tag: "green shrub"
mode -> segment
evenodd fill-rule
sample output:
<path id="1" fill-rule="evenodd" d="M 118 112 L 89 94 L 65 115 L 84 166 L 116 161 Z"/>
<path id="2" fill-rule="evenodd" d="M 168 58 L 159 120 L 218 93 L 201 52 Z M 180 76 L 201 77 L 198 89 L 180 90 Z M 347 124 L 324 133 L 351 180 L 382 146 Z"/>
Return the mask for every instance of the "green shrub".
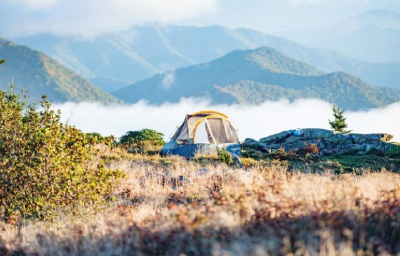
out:
<path id="1" fill-rule="evenodd" d="M 334 105 L 333 104 L 332 110 L 333 112 L 334 120 L 328 120 L 331 127 L 334 131 L 339 132 L 345 133 L 349 133 L 351 132 L 350 130 L 346 130 L 347 128 L 346 118 L 344 117 L 343 112 L 338 106 Z"/>
<path id="2" fill-rule="evenodd" d="M 234 161 L 232 156 L 228 151 L 227 153 L 226 148 L 224 148 L 221 150 L 218 149 L 218 159 L 222 162 L 228 164 L 226 165 L 231 165 Z"/>
<path id="3" fill-rule="evenodd" d="M 163 139 L 163 134 L 151 129 L 143 129 L 139 131 L 129 131 L 124 135 L 120 139 L 120 144 L 127 148 L 131 152 L 136 153 L 147 154 L 153 151 L 159 151 L 165 143 Z"/>
<path id="4" fill-rule="evenodd" d="M 18 215 L 27 218 L 32 217 L 42 219 L 54 216 L 58 211 L 72 209 L 78 206 L 84 207 L 102 202 L 110 193 L 112 184 L 117 178 L 122 176 L 121 171 L 107 170 L 102 162 L 90 162 L 91 158 L 95 156 L 96 150 L 88 141 L 86 134 L 71 126 L 60 122 L 60 111 L 56 112 L 50 109 L 50 103 L 43 97 L 41 103 L 41 110 L 37 112 L 34 108 L 21 101 L 20 96 L 14 93 L 11 88 L 9 93 L 0 90 L 0 209 L 5 219 Z"/>
<path id="5" fill-rule="evenodd" d="M 101 134 L 96 132 L 91 132 L 93 133 L 86 133 L 86 135 L 87 139 L 90 144 L 104 144 L 108 146 L 114 146 L 114 145 L 116 142 L 116 138 L 113 136 L 112 135 L 107 137 L 102 136 Z"/>

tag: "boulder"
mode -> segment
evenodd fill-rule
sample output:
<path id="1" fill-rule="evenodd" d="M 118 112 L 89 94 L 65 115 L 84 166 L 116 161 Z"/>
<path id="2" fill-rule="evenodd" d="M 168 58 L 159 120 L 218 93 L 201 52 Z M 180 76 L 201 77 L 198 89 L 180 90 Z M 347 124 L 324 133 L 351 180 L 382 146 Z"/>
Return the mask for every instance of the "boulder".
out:
<path id="1" fill-rule="evenodd" d="M 335 134 L 333 131 L 322 129 L 303 129 L 303 137 L 309 138 L 320 139 L 330 138 L 336 135 Z"/>
<path id="2" fill-rule="evenodd" d="M 250 138 L 246 138 L 243 144 L 244 146 L 257 149 L 260 150 L 262 148 L 267 147 L 267 145 L 263 143 Z"/>
<path id="3" fill-rule="evenodd" d="M 389 134 L 349 134 L 356 144 L 357 143 L 370 143 L 389 142 L 393 137 L 393 136 Z"/>
<path id="4" fill-rule="evenodd" d="M 260 142 L 266 144 L 274 144 L 275 142 L 285 138 L 286 137 L 291 134 L 291 131 L 285 131 L 274 135 L 263 138 L 260 139 Z"/>
<path id="5" fill-rule="evenodd" d="M 362 134 L 350 133 L 348 134 L 335 132 L 323 129 L 298 129 L 285 131 L 263 138 L 258 141 L 251 139 L 245 139 L 244 146 L 255 148 L 261 151 L 266 152 L 270 150 L 275 150 L 283 147 L 287 152 L 305 148 L 309 144 L 314 144 L 318 147 L 320 155 L 360 154 L 366 154 L 373 149 L 384 152 L 393 151 L 393 147 L 399 148 L 399 145 L 388 142 L 394 137 L 389 134 Z"/>

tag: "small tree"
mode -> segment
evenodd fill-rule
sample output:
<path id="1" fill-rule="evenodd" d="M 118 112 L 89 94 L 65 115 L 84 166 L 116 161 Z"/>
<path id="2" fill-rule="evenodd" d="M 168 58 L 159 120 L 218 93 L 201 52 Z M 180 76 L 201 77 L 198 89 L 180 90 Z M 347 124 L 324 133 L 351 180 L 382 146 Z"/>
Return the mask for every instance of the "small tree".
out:
<path id="1" fill-rule="evenodd" d="M 165 143 L 163 139 L 163 134 L 151 129 L 143 129 L 139 131 L 129 131 L 124 135 L 120 139 L 120 144 L 124 145 L 129 151 L 136 153 L 140 153 L 145 154 L 150 152 L 148 151 L 156 151 L 160 149 Z"/>
<path id="2" fill-rule="evenodd" d="M 350 130 L 346 130 L 347 126 L 346 119 L 343 114 L 343 112 L 338 106 L 334 105 L 333 106 L 332 108 L 333 112 L 334 120 L 328 120 L 330 125 L 333 130 L 338 132 L 347 133 L 351 132 Z"/>
<path id="3" fill-rule="evenodd" d="M 103 202 L 105 198 L 109 196 L 114 182 L 124 174 L 119 171 L 106 169 L 102 160 L 95 160 L 99 153 L 88 140 L 87 135 L 74 127 L 61 122 L 60 111 L 51 110 L 50 105 L 45 96 L 42 97 L 41 110 L 37 112 L 34 107 L 29 105 L 26 94 L 19 95 L 14 93 L 12 85 L 9 92 L 0 90 L 0 216 L 8 221 L 13 221 L 14 217 L 32 217 L 42 219 L 51 217 L 62 210 L 71 210 L 77 207 L 85 207 Z M 5 62 L 0 59 L 0 64 Z"/>
<path id="4" fill-rule="evenodd" d="M 108 170 L 102 161 L 92 162 L 97 157 L 97 152 L 89 142 L 86 135 L 79 130 L 60 121 L 60 112 L 52 110 L 49 103 L 44 96 L 41 102 L 42 109 L 37 112 L 20 100 L 20 96 L 11 91 L 8 93 L 0 90 L 0 211 L 5 219 L 15 214 L 24 217 L 46 218 L 54 215 L 62 209 L 72 209 L 77 206 L 84 207 L 101 203 L 111 192 L 113 182 L 124 174 L 116 170 Z"/>

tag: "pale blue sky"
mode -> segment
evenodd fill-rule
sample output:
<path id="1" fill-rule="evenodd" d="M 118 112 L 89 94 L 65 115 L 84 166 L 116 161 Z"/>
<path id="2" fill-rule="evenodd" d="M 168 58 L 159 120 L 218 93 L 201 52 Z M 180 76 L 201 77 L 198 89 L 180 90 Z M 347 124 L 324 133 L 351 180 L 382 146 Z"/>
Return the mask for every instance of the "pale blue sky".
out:
<path id="1" fill-rule="evenodd" d="M 222 2 L 221 11 L 213 15 L 203 17 L 203 22 L 217 23 L 233 27 L 250 27 L 266 32 L 288 30 L 310 30 L 330 25 L 345 19 L 367 11 L 378 9 L 387 9 L 400 12 L 400 0 L 245 0 L 231 0 Z"/>
<path id="2" fill-rule="evenodd" d="M 91 36 L 106 32 L 122 30 L 136 24 L 155 21 L 168 23 L 203 26 L 216 24 L 231 27 L 247 27 L 270 33 L 278 33 L 283 31 L 300 30 L 309 30 L 329 25 L 366 11 L 377 9 L 387 9 L 400 12 L 400 5 L 399 0 L 82 0 L 0 0 L 0 36 L 6 36 L 32 34 L 47 32 L 62 34 L 87 35 Z"/>

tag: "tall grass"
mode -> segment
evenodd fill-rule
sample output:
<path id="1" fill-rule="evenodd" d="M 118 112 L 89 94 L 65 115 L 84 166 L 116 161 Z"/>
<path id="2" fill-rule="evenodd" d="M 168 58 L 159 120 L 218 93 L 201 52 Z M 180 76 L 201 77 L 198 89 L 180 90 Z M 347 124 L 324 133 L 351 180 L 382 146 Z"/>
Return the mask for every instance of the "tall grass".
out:
<path id="1" fill-rule="evenodd" d="M 301 171 L 288 171 L 279 165 L 263 166 L 256 165 L 247 170 L 237 169 L 215 162 L 203 164 L 176 158 L 164 158 L 152 157 L 152 159 L 120 159 L 109 163 L 111 168 L 123 170 L 127 176 L 113 191 L 116 201 L 100 212 L 94 212 L 85 217 L 64 216 L 52 222 L 21 221 L 14 224 L 0 223 L 0 254 L 7 255 L 93 255 L 299 255 L 388 255 L 400 252 L 400 175 L 384 171 L 374 172 L 365 171 L 363 175 L 348 174 L 334 175 L 328 170 L 321 174 L 308 174 Z"/>

